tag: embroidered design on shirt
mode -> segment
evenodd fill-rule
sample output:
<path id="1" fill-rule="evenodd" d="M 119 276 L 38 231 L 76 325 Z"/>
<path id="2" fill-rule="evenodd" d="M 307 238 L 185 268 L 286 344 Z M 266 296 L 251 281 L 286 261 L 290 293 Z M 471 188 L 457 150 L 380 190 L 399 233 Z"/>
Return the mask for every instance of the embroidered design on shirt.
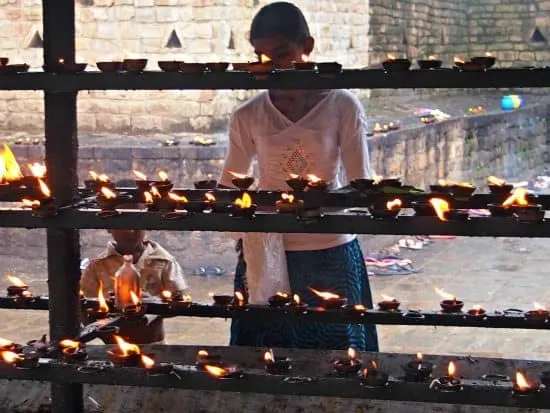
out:
<path id="1" fill-rule="evenodd" d="M 314 169 L 311 155 L 303 146 L 299 139 L 294 139 L 294 145 L 287 147 L 284 151 L 282 157 L 282 161 L 280 164 L 282 170 L 286 175 L 291 174 L 296 174 L 300 175 L 308 173 Z"/>

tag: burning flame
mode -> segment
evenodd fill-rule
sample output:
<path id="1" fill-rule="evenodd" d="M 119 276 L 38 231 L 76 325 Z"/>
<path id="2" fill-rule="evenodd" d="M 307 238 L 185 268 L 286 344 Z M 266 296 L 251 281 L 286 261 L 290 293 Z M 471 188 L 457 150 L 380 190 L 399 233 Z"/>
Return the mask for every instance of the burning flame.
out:
<path id="1" fill-rule="evenodd" d="M 487 178 L 487 182 L 492 185 L 501 186 L 505 185 L 506 183 L 506 181 L 502 179 L 498 178 L 494 176 L 488 176 Z"/>
<path id="2" fill-rule="evenodd" d="M 13 345 L 13 342 L 9 340 L 2 338 L 0 338 L 0 349 L 3 348 L 9 347 Z"/>
<path id="3" fill-rule="evenodd" d="M 304 54 L 302 54 L 301 57 L 302 62 L 308 62 L 309 58 L 308 59 L 308 55 Z"/>
<path id="4" fill-rule="evenodd" d="M 528 381 L 522 373 L 518 371 L 515 375 L 515 383 L 518 388 L 523 390 L 527 389 L 531 387 Z"/>
<path id="5" fill-rule="evenodd" d="M 244 303 L 244 296 L 241 291 L 236 291 L 234 294 L 235 298 L 236 298 L 239 305 L 243 305 Z"/>
<path id="6" fill-rule="evenodd" d="M 288 294 L 283 292 L 276 292 L 276 294 L 274 295 L 284 298 L 288 298 Z"/>
<path id="7" fill-rule="evenodd" d="M 294 294 L 293 296 L 293 300 L 295 305 L 300 305 L 301 301 L 301 300 L 298 294 Z"/>
<path id="8" fill-rule="evenodd" d="M 102 174 L 98 175 L 95 171 L 91 170 L 90 169 L 89 173 L 93 180 L 96 181 L 105 182 L 109 182 L 110 180 L 106 174 Z"/>
<path id="9" fill-rule="evenodd" d="M 293 203 L 294 199 L 294 195 L 285 193 L 282 193 L 281 195 L 281 199 L 286 202 L 291 203 Z"/>
<path id="10" fill-rule="evenodd" d="M 447 293 L 443 290 L 437 287 L 434 287 L 434 290 L 438 295 L 447 300 L 456 301 L 456 297 L 454 295 Z"/>
<path id="11" fill-rule="evenodd" d="M 59 58 L 58 60 L 58 64 L 62 65 L 63 63 L 64 65 L 65 60 L 63 58 Z"/>
<path id="12" fill-rule="evenodd" d="M 396 198 L 392 200 L 387 202 L 386 205 L 387 210 L 391 211 L 395 210 L 399 210 L 402 206 L 402 201 L 398 198 Z"/>
<path id="13" fill-rule="evenodd" d="M 209 356 L 209 353 L 205 350 L 199 350 L 197 354 L 198 357 L 200 358 L 204 358 Z"/>
<path id="14" fill-rule="evenodd" d="M 163 298 L 168 300 L 172 299 L 172 295 L 171 291 L 165 290 L 161 292 L 162 299 Z"/>
<path id="15" fill-rule="evenodd" d="M 249 194 L 245 192 L 242 196 L 242 198 L 237 198 L 234 202 L 235 205 L 241 208 L 250 208 L 252 204 L 252 200 Z"/>
<path id="16" fill-rule="evenodd" d="M 375 370 L 377 370 L 377 364 L 375 360 L 371 360 L 371 367 Z"/>
<path id="17" fill-rule="evenodd" d="M 248 177 L 246 174 L 242 174 L 231 171 L 229 171 L 227 172 L 235 178 L 240 179 L 244 179 Z"/>
<path id="18" fill-rule="evenodd" d="M 472 307 L 472 308 L 474 311 L 478 311 L 482 310 L 482 306 L 477 304 Z"/>
<path id="19" fill-rule="evenodd" d="M 136 179 L 139 180 L 145 181 L 147 180 L 147 176 L 143 173 L 139 171 L 135 170 L 133 170 L 133 173 Z"/>
<path id="20" fill-rule="evenodd" d="M 155 364 L 155 361 L 150 357 L 144 354 L 142 354 L 141 357 L 141 362 L 144 368 L 149 369 L 153 368 Z"/>
<path id="21" fill-rule="evenodd" d="M 107 199 L 113 199 L 117 197 L 116 193 L 109 188 L 104 186 L 102 188 L 101 186 L 100 193 Z"/>
<path id="22" fill-rule="evenodd" d="M 163 170 L 160 170 L 158 173 L 158 175 L 161 181 L 167 182 L 169 179 L 167 172 Z"/>
<path id="23" fill-rule="evenodd" d="M 259 59 L 262 64 L 268 63 L 271 62 L 271 59 L 267 56 L 263 54 L 261 54 Z"/>
<path id="24" fill-rule="evenodd" d="M 509 207 L 515 205 L 523 206 L 527 206 L 528 204 L 527 198 L 528 192 L 529 191 L 525 188 L 516 188 L 512 193 L 502 204 L 503 207 Z"/>
<path id="25" fill-rule="evenodd" d="M 416 356 L 417 356 L 417 361 L 421 362 L 422 360 L 423 362 L 423 354 L 420 352 L 418 352 Z"/>
<path id="26" fill-rule="evenodd" d="M 453 60 L 455 64 L 464 64 L 465 62 L 462 58 L 455 56 Z"/>
<path id="27" fill-rule="evenodd" d="M 449 377 L 453 377 L 456 372 L 456 368 L 454 362 L 452 361 L 450 361 L 448 365 L 447 373 Z"/>
<path id="28" fill-rule="evenodd" d="M 23 176 L 19 165 L 13 153 L 7 144 L 4 144 L 1 152 L 0 153 L 0 180 L 10 182 L 18 179 Z"/>
<path id="29" fill-rule="evenodd" d="M 387 56 L 387 60 L 392 61 L 397 59 L 397 58 L 394 54 L 388 53 Z"/>
<path id="30" fill-rule="evenodd" d="M 104 297 L 102 285 L 102 284 L 101 280 L 99 284 L 98 295 L 98 310 L 102 312 L 106 312 L 106 314 L 109 310 L 109 308 Z"/>
<path id="31" fill-rule="evenodd" d="M 45 197 L 49 198 L 51 195 L 51 191 L 47 185 L 43 180 L 39 178 L 38 180 L 41 192 L 42 192 Z"/>
<path id="32" fill-rule="evenodd" d="M 122 337 L 115 335 L 114 336 L 114 337 L 117 342 L 117 344 L 123 356 L 128 356 L 134 354 L 140 354 L 140 350 L 138 346 L 137 345 L 126 342 Z"/>
<path id="33" fill-rule="evenodd" d="M 321 298 L 322 298 L 325 300 L 335 299 L 339 299 L 340 297 L 339 295 L 329 292 L 321 292 L 313 288 L 309 287 L 310 290 L 315 294 Z"/>
<path id="34" fill-rule="evenodd" d="M 274 357 L 273 350 L 269 350 L 264 353 L 264 361 L 268 363 L 270 363 L 274 362 Z"/>
<path id="35" fill-rule="evenodd" d="M 395 301 L 395 298 L 391 296 L 389 296 L 385 294 L 381 294 L 381 298 L 382 297 L 384 301 Z"/>
<path id="36" fill-rule="evenodd" d="M 36 200 L 31 200 L 24 198 L 21 201 L 24 207 L 29 207 L 33 208 L 34 207 L 38 207 L 41 205 L 40 201 Z"/>
<path id="37" fill-rule="evenodd" d="M 428 58 L 428 60 L 432 61 L 435 60 L 436 60 L 436 56 L 432 55 L 431 54 Z"/>
<path id="38" fill-rule="evenodd" d="M 205 197 L 207 202 L 215 202 L 216 200 L 215 196 L 213 196 L 215 195 L 209 192 L 207 192 L 206 194 L 205 192 Z"/>
<path id="39" fill-rule="evenodd" d="M 215 377 L 219 377 L 224 375 L 226 374 L 226 370 L 224 368 L 216 366 L 209 365 L 205 365 L 204 367 L 207 372 L 211 375 Z"/>
<path id="40" fill-rule="evenodd" d="M 45 164 L 36 162 L 31 164 L 27 164 L 28 167 L 34 177 L 40 178 L 44 178 L 47 172 Z"/>
<path id="41" fill-rule="evenodd" d="M 4 362 L 8 364 L 12 364 L 16 362 L 16 361 L 20 361 L 24 359 L 16 353 L 11 351 L 1 351 L 0 354 Z"/>
<path id="42" fill-rule="evenodd" d="M 61 341 L 60 340 L 59 345 L 63 348 L 69 348 L 75 350 L 79 349 L 79 348 L 81 344 L 80 342 L 69 339 L 65 339 Z"/>
<path id="43" fill-rule="evenodd" d="M 290 175 L 289 173 L 290 179 L 298 179 L 301 177 L 297 174 L 290 173 Z"/>
<path id="44" fill-rule="evenodd" d="M 544 311 L 546 310 L 544 306 L 543 306 L 539 303 L 538 302 L 534 302 L 533 305 L 534 305 L 534 309 L 537 311 Z"/>
<path id="45" fill-rule="evenodd" d="M 450 207 L 448 202 L 443 199 L 439 198 L 432 198 L 428 201 L 432 206 L 438 218 L 442 221 L 447 221 L 445 214 L 450 211 Z"/>
<path id="46" fill-rule="evenodd" d="M 350 360 L 352 360 L 356 359 L 356 353 L 355 349 L 354 349 L 350 347 L 347 351 L 347 354 Z"/>
<path id="47" fill-rule="evenodd" d="M 188 201 L 188 200 L 185 196 L 181 195 L 181 196 L 176 194 L 172 192 L 171 191 L 168 195 L 169 198 L 174 201 L 178 203 L 187 203 Z"/>
<path id="48" fill-rule="evenodd" d="M 139 297 L 138 297 L 134 291 L 130 290 L 129 294 L 133 304 L 135 305 L 139 305 L 140 301 Z"/>
<path id="49" fill-rule="evenodd" d="M 492 57 L 492 54 L 490 52 L 486 52 L 485 55 L 487 57 Z"/>
<path id="50" fill-rule="evenodd" d="M 367 310 L 366 306 L 365 306 L 362 304 L 358 304 L 354 306 L 354 309 L 360 311 L 365 311 Z"/>
<path id="51" fill-rule="evenodd" d="M 373 174 L 373 177 L 372 178 L 375 184 L 378 184 L 384 179 L 382 175 L 379 175 Z"/>
<path id="52" fill-rule="evenodd" d="M 148 191 L 146 191 L 143 193 L 145 201 L 148 204 L 152 204 L 153 202 L 153 198 L 152 194 Z"/>
<path id="53" fill-rule="evenodd" d="M 21 280 L 17 277 L 9 275 L 6 276 L 6 277 L 10 282 L 12 286 L 21 287 L 26 287 L 27 285 Z"/>
<path id="54" fill-rule="evenodd" d="M 317 183 L 322 181 L 322 179 L 313 174 L 309 174 L 308 173 L 307 178 L 310 182 L 311 183 Z"/>
<path id="55" fill-rule="evenodd" d="M 154 197 L 158 198 L 162 198 L 162 196 L 158 190 L 155 186 L 152 186 L 151 189 L 151 193 L 153 196 Z"/>

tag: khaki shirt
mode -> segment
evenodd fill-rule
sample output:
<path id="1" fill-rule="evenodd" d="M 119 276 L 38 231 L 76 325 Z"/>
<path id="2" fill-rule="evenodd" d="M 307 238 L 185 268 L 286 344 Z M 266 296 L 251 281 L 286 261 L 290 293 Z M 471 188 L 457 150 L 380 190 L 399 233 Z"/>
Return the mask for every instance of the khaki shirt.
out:
<path id="1" fill-rule="evenodd" d="M 173 294 L 177 291 L 184 292 L 188 287 L 181 268 L 173 256 L 156 242 L 146 241 L 145 249 L 135 265 L 140 273 L 142 290 L 149 295 L 159 296 L 163 290 L 170 290 Z M 111 241 L 108 245 L 106 251 L 100 255 L 97 259 L 93 259 L 83 273 L 80 282 L 80 287 L 86 297 L 97 297 L 101 280 L 105 296 L 109 292 L 114 290 L 114 284 L 115 274 L 123 264 L 123 256 L 116 251 L 115 244 Z"/>

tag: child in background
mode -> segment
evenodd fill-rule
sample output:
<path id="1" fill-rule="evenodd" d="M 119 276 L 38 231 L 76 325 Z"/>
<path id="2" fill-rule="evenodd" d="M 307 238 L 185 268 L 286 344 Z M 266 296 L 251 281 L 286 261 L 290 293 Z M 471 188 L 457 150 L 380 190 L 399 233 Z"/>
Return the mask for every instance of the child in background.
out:
<path id="1" fill-rule="evenodd" d="M 259 172 L 259 190 L 289 190 L 285 181 L 291 173 L 303 176 L 313 174 L 337 187 L 339 168 L 343 166 L 348 180 L 370 177 L 369 155 L 366 140 L 367 125 L 361 104 L 352 93 L 342 90 L 270 90 L 258 94 L 235 111 L 230 122 L 229 146 L 219 185 L 232 187 L 229 171 L 248 174 L 253 158 L 257 160 Z M 363 255 L 355 235 L 325 234 L 262 234 L 246 233 L 239 243 L 241 253 L 235 276 L 235 289 L 245 293 L 250 303 L 265 304 L 269 296 L 284 290 L 300 296 L 303 301 L 311 305 L 318 305 L 321 300 L 310 289 L 333 292 L 347 298 L 350 304 L 362 304 L 372 309 L 372 299 Z M 378 351 L 376 328 L 372 325 L 325 324 L 283 319 L 275 322 L 232 320 L 231 344 L 265 347 L 286 347 L 344 349 L 351 347 L 361 350 Z M 294 5 L 287 2 L 274 2 L 263 7 L 253 19 L 250 31 L 250 41 L 258 56 L 265 55 L 271 59 L 276 68 L 292 68 L 293 61 L 302 61 L 302 56 L 309 56 L 315 45 L 303 13 Z"/>

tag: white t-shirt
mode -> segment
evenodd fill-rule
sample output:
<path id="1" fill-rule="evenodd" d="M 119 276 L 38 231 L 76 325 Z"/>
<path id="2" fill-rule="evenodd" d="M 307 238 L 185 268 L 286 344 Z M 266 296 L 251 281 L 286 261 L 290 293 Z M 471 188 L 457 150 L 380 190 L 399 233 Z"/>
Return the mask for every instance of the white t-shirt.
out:
<path id="1" fill-rule="evenodd" d="M 371 177 L 369 156 L 366 138 L 367 126 L 362 105 L 354 94 L 345 90 L 332 90 L 303 117 L 296 122 L 289 120 L 274 106 L 267 91 L 260 93 L 238 108 L 231 118 L 229 144 L 220 183 L 227 186 L 232 186 L 229 171 L 248 174 L 253 158 L 257 159 L 259 172 L 257 188 L 265 190 L 290 190 L 286 182 L 290 174 L 306 175 L 313 174 L 330 183 L 333 188 L 341 186 L 337 175 L 342 165 L 348 180 Z M 341 245 L 353 239 L 354 235 L 330 234 L 284 234 L 284 248 L 288 251 L 304 251 L 325 249 Z"/>

